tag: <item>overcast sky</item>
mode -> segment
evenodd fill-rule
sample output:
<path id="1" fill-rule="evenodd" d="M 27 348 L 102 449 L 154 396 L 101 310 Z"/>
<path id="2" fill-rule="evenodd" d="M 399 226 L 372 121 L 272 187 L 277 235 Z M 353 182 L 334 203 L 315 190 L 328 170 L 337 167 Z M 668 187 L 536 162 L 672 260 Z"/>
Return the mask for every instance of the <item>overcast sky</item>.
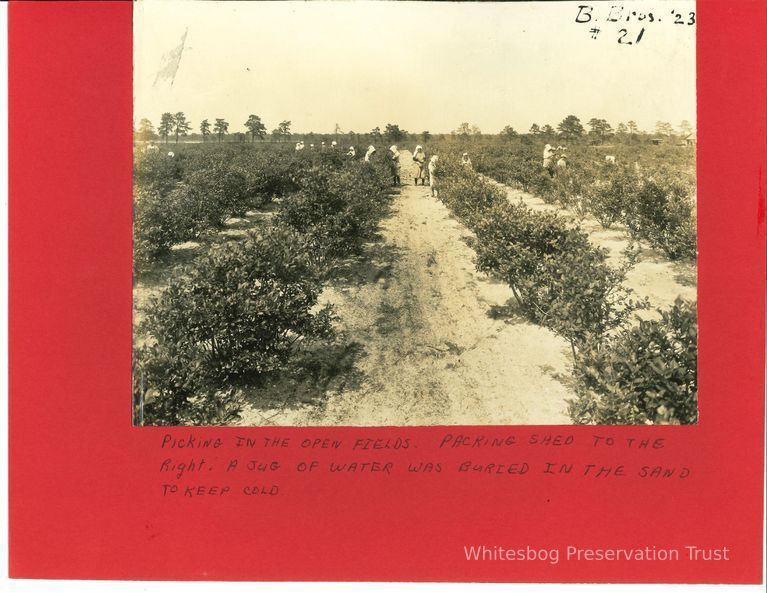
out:
<path id="1" fill-rule="evenodd" d="M 222 117 L 230 122 L 230 132 L 241 131 L 249 113 L 260 115 L 270 131 L 282 120 L 292 120 L 292 131 L 332 132 L 337 122 L 343 131 L 365 132 L 390 122 L 412 132 L 449 132 L 465 120 L 487 133 L 497 133 L 507 124 L 526 132 L 532 123 L 557 125 L 567 114 L 576 114 L 584 123 L 594 116 L 607 119 L 612 125 L 634 119 L 641 129 L 651 130 L 659 119 L 677 125 L 685 119 L 695 125 L 695 26 L 673 24 L 672 8 L 685 16 L 694 8 L 694 1 L 593 3 L 596 20 L 586 24 L 575 23 L 579 2 L 468 3 L 370 2 L 227 2 L 177 0 L 141 0 L 134 8 L 135 121 L 147 116 L 156 126 L 162 112 L 184 111 L 197 131 L 200 120 Z M 621 23 L 606 23 L 611 3 L 627 6 Z M 646 29 L 638 45 L 618 45 L 619 28 L 627 28 L 626 41 L 637 36 L 643 24 Z M 653 11 L 655 23 L 624 20 L 631 11 Z M 176 75 L 172 77 L 173 51 L 187 31 Z M 601 28 L 596 39 L 591 39 L 590 28 Z"/>

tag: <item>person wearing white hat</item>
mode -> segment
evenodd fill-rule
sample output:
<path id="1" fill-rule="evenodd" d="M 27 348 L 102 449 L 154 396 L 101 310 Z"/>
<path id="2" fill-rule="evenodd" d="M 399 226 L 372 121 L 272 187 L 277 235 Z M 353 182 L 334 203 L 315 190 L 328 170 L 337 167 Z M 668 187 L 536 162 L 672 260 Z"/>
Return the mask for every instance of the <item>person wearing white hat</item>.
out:
<path id="1" fill-rule="evenodd" d="M 375 147 L 371 144 L 368 148 L 366 153 L 364 157 L 364 161 L 369 163 L 373 155 L 376 151 Z"/>
<path id="2" fill-rule="evenodd" d="M 392 162 L 391 167 L 393 179 L 393 185 L 397 186 L 401 185 L 400 172 L 400 154 L 396 145 L 392 145 L 389 150 L 390 150 L 392 158 Z"/>
<path id="3" fill-rule="evenodd" d="M 472 167 L 472 163 L 469 157 L 468 153 L 464 152 L 462 156 L 461 163 L 461 165 L 469 169 L 473 168 Z"/>
<path id="4" fill-rule="evenodd" d="M 356 151 L 354 147 L 355 146 L 350 146 L 348 152 L 347 151 L 347 156 L 351 157 L 353 160 L 356 156 Z"/>
<path id="5" fill-rule="evenodd" d="M 421 180 L 421 184 L 425 185 L 427 173 L 427 169 L 426 156 L 422 146 L 421 145 L 417 145 L 413 153 L 412 158 L 415 164 L 414 171 L 414 175 L 415 185 L 418 185 L 419 178 Z"/>

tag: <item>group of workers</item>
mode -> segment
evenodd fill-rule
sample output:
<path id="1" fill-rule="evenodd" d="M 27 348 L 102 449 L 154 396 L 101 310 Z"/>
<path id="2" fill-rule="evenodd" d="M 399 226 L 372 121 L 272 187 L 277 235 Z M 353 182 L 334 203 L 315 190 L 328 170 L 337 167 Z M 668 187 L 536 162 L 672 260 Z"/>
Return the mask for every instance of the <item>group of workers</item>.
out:
<path id="1" fill-rule="evenodd" d="M 426 153 L 421 145 L 417 145 L 412 154 L 412 160 L 413 164 L 411 169 L 414 180 L 414 185 L 418 185 L 420 180 L 422 186 L 425 186 L 428 179 L 432 196 L 436 197 L 438 193 L 438 165 L 439 159 L 438 155 L 433 155 L 427 159 Z M 401 165 L 400 160 L 401 156 L 397 146 L 394 145 L 390 147 L 393 184 L 397 186 L 401 185 Z M 463 165 L 471 167 L 471 162 L 467 153 L 464 153 L 461 161 Z M 375 152 L 375 148 L 370 146 L 366 155 L 365 160 L 370 160 L 370 156 Z"/>
<path id="2" fill-rule="evenodd" d="M 296 143 L 295 148 L 296 151 L 300 151 L 305 149 L 305 144 L 303 140 L 301 140 Z M 337 141 L 331 141 L 330 146 L 333 150 L 337 148 Z M 327 148 L 326 142 L 322 141 L 320 144 L 320 149 L 323 150 Z M 315 144 L 311 143 L 309 145 L 309 149 L 312 150 L 315 148 Z"/>
<path id="3" fill-rule="evenodd" d="M 436 195 L 437 189 L 437 180 L 436 171 L 438 160 L 438 155 L 433 155 L 428 161 L 422 146 L 418 144 L 412 154 L 412 160 L 413 164 L 411 168 L 415 186 L 420 181 L 424 187 L 428 178 L 432 195 Z M 401 155 L 396 145 L 392 145 L 389 150 L 391 154 L 391 167 L 393 180 L 393 184 L 397 186 L 401 185 Z M 368 155 L 372 156 L 371 150 L 375 152 L 374 146 L 370 146 L 365 160 L 369 160 Z"/>
<path id="4" fill-rule="evenodd" d="M 422 186 L 425 186 L 428 179 L 432 196 L 437 196 L 437 164 L 439 160 L 438 155 L 433 155 L 428 160 L 422 146 L 418 144 L 412 154 L 414 185 L 418 185 L 420 180 Z M 391 156 L 391 171 L 394 186 L 401 186 L 401 172 L 400 153 L 396 145 L 392 145 L 389 149 Z M 377 150 L 373 145 L 369 145 L 364 156 L 364 162 L 370 162 Z M 472 163 L 468 153 L 464 152 L 461 159 L 462 166 L 472 168 Z M 159 153 L 159 147 L 151 141 L 144 151 L 150 153 Z M 357 158 L 357 153 L 354 146 L 350 146 L 345 155 L 353 159 Z M 306 148 L 305 141 L 301 140 L 295 143 L 295 151 L 301 151 Z M 331 141 L 329 147 L 333 150 L 337 149 L 337 141 Z M 320 145 L 320 151 L 328 147 L 323 140 Z M 313 150 L 316 146 L 310 142 L 308 150 Z M 546 153 L 544 151 L 544 167 L 547 167 Z M 169 158 L 176 155 L 172 152 L 168 152 Z"/>
<path id="5" fill-rule="evenodd" d="M 412 153 L 412 173 L 415 185 L 420 184 L 424 187 L 428 181 L 433 196 L 437 196 L 437 164 L 439 160 L 438 155 L 433 155 L 428 160 L 422 146 L 418 145 Z M 401 186 L 401 155 L 396 145 L 392 145 L 389 149 L 391 156 L 391 172 L 393 185 Z M 366 162 L 371 162 L 377 150 L 373 145 L 369 145 L 362 159 Z M 357 158 L 357 149 L 353 146 L 349 146 L 345 156 L 353 159 Z M 463 166 L 471 167 L 472 163 L 467 153 L 463 153 L 461 162 Z M 302 140 L 296 143 L 296 151 L 303 150 L 305 146 Z M 337 149 L 337 144 L 334 140 L 330 145 L 331 149 Z M 320 148 L 324 150 L 326 146 L 323 141 Z M 309 144 L 309 150 L 314 149 L 314 144 Z"/>
<path id="6" fill-rule="evenodd" d="M 567 157 L 566 152 L 567 148 L 564 146 L 557 146 L 555 150 L 551 145 L 547 143 L 544 148 L 543 153 L 543 169 L 552 177 L 556 176 L 557 171 L 564 171 L 567 167 Z M 605 155 L 605 163 L 609 166 L 616 166 L 616 156 L 612 155 Z M 634 170 L 637 172 L 641 171 L 640 157 L 638 155 L 634 164 Z"/>
<path id="7" fill-rule="evenodd" d="M 568 149 L 564 146 L 557 146 L 555 150 L 551 145 L 547 143 L 544 148 L 543 155 L 543 168 L 548 172 L 551 177 L 555 176 L 557 170 L 563 170 L 567 168 L 567 157 L 565 151 Z"/>
<path id="8" fill-rule="evenodd" d="M 145 148 L 144 146 L 143 152 L 149 154 L 159 154 L 160 149 L 154 142 L 150 142 Z M 172 151 L 167 152 L 167 156 L 173 158 L 176 154 Z"/>

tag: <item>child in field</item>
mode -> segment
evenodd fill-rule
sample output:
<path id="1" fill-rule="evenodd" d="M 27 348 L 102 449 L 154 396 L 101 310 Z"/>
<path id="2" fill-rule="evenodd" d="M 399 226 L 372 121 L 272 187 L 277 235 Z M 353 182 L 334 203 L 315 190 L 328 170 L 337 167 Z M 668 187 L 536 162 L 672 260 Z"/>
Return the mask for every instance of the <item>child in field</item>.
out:
<path id="1" fill-rule="evenodd" d="M 368 148 L 364 158 L 365 163 L 366 162 L 370 162 L 372 157 L 376 151 L 375 147 L 371 145 Z"/>
<path id="2" fill-rule="evenodd" d="M 431 158 L 428 165 L 428 169 L 430 181 L 431 195 L 436 198 L 438 191 L 437 187 L 438 183 L 436 172 L 438 160 L 438 156 L 434 154 Z"/>
<path id="3" fill-rule="evenodd" d="M 472 169 L 472 163 L 468 155 L 468 153 L 464 152 L 462 156 L 461 163 L 461 165 L 468 168 L 468 169 Z"/>
<path id="4" fill-rule="evenodd" d="M 392 145 L 389 150 L 390 150 L 392 157 L 392 161 L 391 168 L 393 179 L 393 185 L 397 186 L 401 184 L 400 175 L 400 154 L 396 145 Z"/>
<path id="5" fill-rule="evenodd" d="M 426 156 L 422 147 L 423 146 L 417 145 L 412 157 L 415 164 L 414 171 L 414 175 L 415 185 L 418 185 L 419 178 L 421 180 L 421 184 L 425 185 L 427 170 Z"/>
<path id="6" fill-rule="evenodd" d="M 354 147 L 352 146 L 350 146 L 347 153 L 347 156 L 353 159 L 356 158 L 356 151 Z"/>

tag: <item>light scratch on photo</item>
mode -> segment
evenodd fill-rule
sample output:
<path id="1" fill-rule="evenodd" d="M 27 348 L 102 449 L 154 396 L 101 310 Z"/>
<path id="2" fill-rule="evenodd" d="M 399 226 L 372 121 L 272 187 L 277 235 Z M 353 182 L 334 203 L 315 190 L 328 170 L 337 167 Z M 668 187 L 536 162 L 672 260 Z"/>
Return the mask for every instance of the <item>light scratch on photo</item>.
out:
<path id="1" fill-rule="evenodd" d="M 160 81 L 170 79 L 170 84 L 172 87 L 179 67 L 184 48 L 188 31 L 188 27 L 182 36 L 180 44 L 169 52 L 163 55 L 162 62 L 163 65 L 157 73 L 153 86 L 155 86 Z"/>

